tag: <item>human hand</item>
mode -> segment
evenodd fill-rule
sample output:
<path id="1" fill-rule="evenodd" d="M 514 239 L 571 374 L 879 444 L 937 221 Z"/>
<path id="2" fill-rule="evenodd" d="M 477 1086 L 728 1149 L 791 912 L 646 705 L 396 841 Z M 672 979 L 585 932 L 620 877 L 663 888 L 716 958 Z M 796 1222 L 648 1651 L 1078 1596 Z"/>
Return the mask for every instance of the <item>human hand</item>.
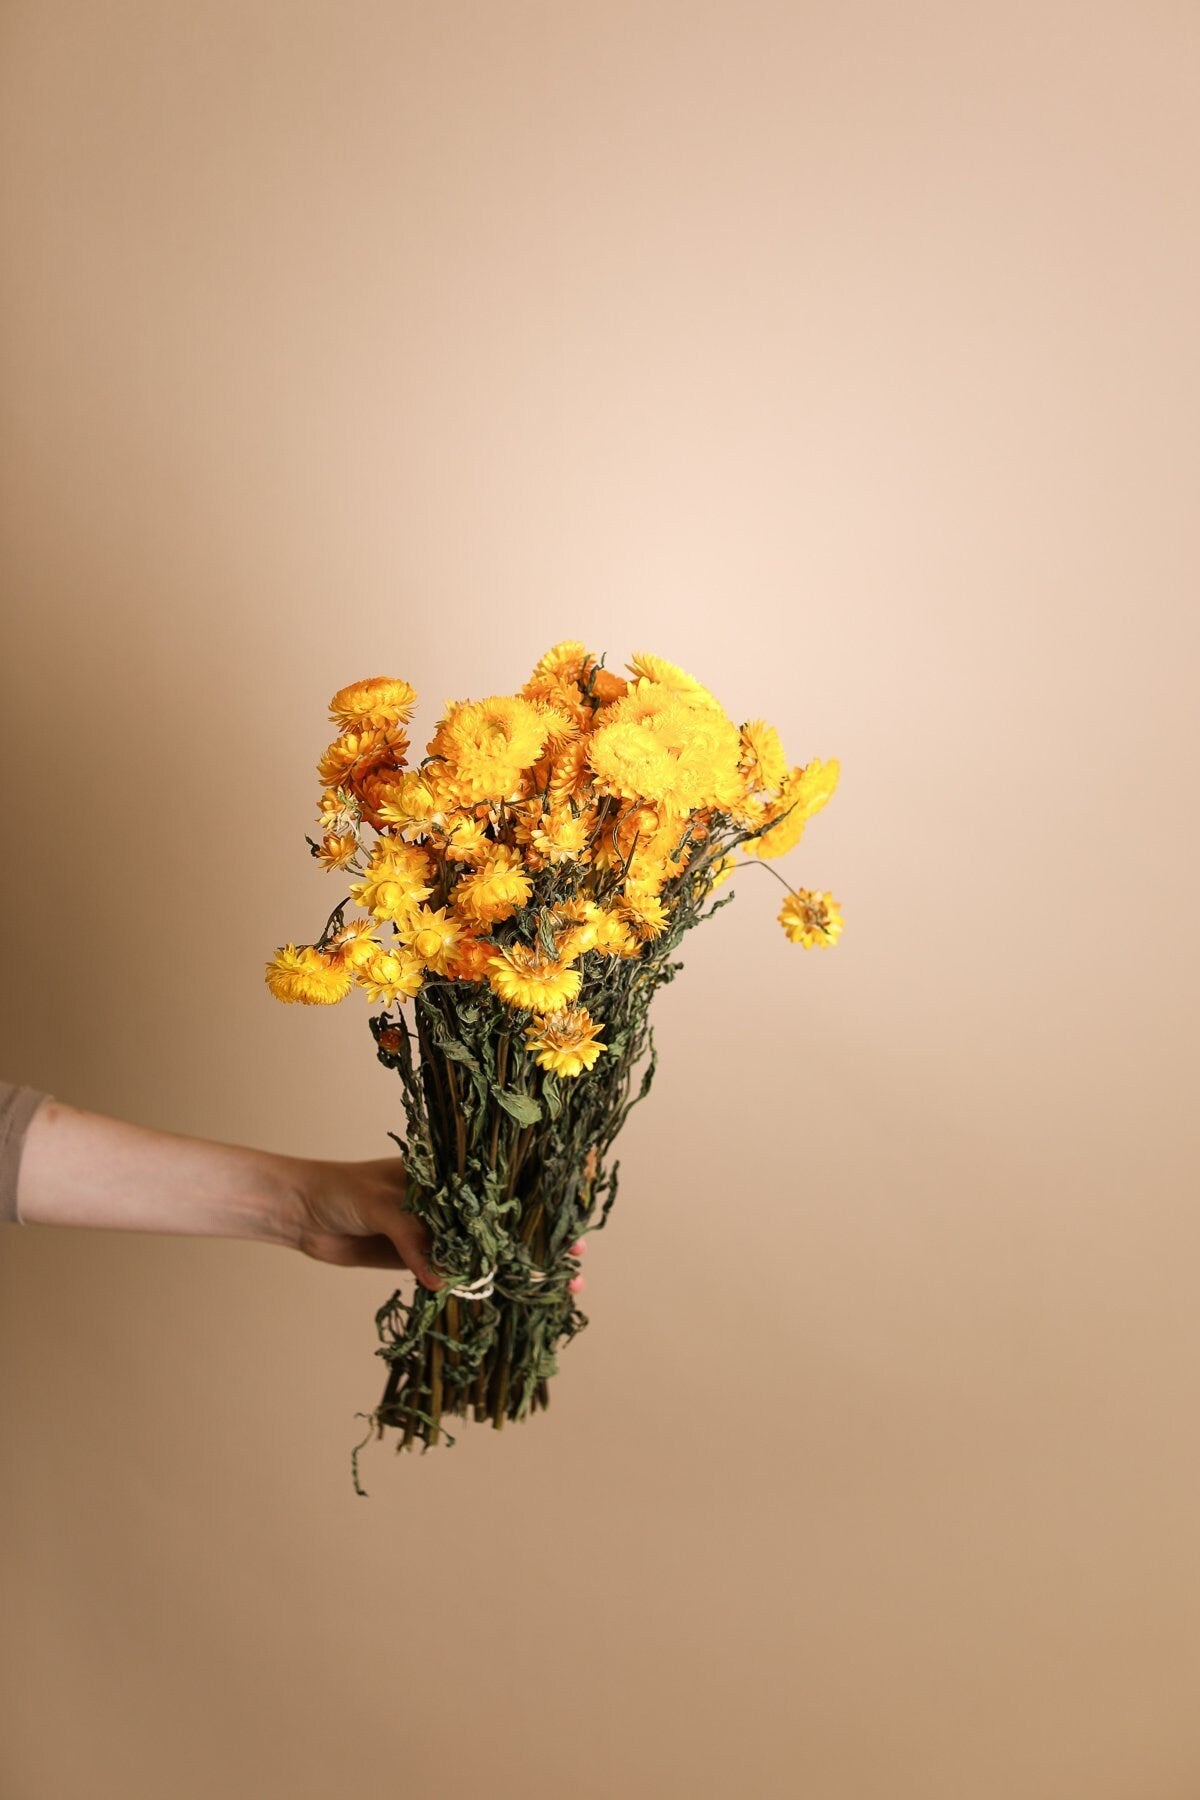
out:
<path id="1" fill-rule="evenodd" d="M 306 1161 L 298 1164 L 298 1224 L 294 1239 L 297 1248 L 316 1260 L 341 1266 L 410 1269 L 421 1285 L 434 1292 L 444 1285 L 428 1261 L 432 1246 L 428 1226 L 405 1206 L 407 1178 L 402 1158 L 395 1157 L 359 1162 Z"/>

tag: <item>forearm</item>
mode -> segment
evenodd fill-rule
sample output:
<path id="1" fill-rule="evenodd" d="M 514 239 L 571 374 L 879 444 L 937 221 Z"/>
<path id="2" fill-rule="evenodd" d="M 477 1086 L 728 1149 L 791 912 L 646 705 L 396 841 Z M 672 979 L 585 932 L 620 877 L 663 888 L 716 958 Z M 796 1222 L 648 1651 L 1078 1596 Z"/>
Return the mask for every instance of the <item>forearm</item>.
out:
<path id="1" fill-rule="evenodd" d="M 135 1230 L 159 1233 L 247 1238 L 295 1247 L 301 1231 L 302 1211 L 299 1193 L 303 1163 L 250 1148 L 215 1143 L 152 1129 L 78 1109 L 49 1098 L 36 1109 L 26 1132 L 17 1181 L 17 1212 L 22 1223 Z"/>

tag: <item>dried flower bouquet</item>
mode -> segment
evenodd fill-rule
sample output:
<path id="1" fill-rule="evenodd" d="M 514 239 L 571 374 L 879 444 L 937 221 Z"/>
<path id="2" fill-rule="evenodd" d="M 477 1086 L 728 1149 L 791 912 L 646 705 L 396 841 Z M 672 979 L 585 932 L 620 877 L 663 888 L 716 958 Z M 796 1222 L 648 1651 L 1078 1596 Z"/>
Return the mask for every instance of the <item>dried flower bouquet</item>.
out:
<path id="1" fill-rule="evenodd" d="M 397 1448 L 454 1441 L 442 1420 L 470 1416 L 498 1427 L 547 1405 L 559 1348 L 588 1322 L 579 1305 L 585 1237 L 605 1224 L 616 1196 L 619 1163 L 605 1161 L 631 1106 L 648 1093 L 656 1065 L 649 1009 L 655 992 L 683 966 L 673 958 L 684 932 L 733 898 L 711 899 L 742 857 L 762 862 L 788 852 L 837 786 L 836 760 L 790 766 L 775 728 L 760 719 L 735 725 L 709 689 L 668 661 L 639 653 L 619 676 L 575 640 L 547 651 L 517 694 L 447 704 L 422 761 L 407 766 L 416 691 L 403 679 L 371 678 L 340 689 L 330 707 L 340 733 L 319 762 L 321 837 L 309 849 L 325 868 L 354 878 L 316 943 L 281 947 L 266 968 L 270 991 L 284 1002 L 334 1004 L 359 987 L 381 1010 L 369 1019 L 379 1058 L 402 1078 L 407 1203 L 429 1226 L 442 1289 L 393 1294 L 376 1317 L 389 1374 L 368 1434 L 397 1430 Z M 833 896 L 786 884 L 779 920 L 790 939 L 806 947 L 833 945 L 843 925 Z"/>

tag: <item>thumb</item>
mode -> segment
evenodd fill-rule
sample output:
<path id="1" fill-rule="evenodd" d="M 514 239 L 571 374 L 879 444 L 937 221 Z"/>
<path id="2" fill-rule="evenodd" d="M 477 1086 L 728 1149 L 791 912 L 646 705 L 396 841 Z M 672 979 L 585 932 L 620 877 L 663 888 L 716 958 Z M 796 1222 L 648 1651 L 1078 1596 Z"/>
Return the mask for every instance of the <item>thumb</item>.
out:
<path id="1" fill-rule="evenodd" d="M 438 1291 L 444 1284 L 433 1268 L 430 1258 L 432 1239 L 427 1225 L 414 1214 L 398 1206 L 392 1209 L 382 1228 L 393 1243 L 404 1264 L 414 1275 L 419 1283 L 429 1291 Z"/>

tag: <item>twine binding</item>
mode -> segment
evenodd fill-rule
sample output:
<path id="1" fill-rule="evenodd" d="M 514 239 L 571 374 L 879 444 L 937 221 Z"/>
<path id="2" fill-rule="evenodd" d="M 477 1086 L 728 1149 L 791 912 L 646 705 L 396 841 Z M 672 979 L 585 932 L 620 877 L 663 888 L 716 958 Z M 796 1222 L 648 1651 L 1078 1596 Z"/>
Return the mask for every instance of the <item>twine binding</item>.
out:
<path id="1" fill-rule="evenodd" d="M 488 1298 L 494 1291 L 494 1278 L 497 1272 L 494 1266 L 491 1271 L 470 1284 L 455 1287 L 450 1290 L 452 1295 L 471 1300 L 482 1300 Z"/>
<path id="2" fill-rule="evenodd" d="M 491 1296 L 495 1290 L 494 1284 L 498 1269 L 494 1266 L 489 1272 L 468 1284 L 453 1287 L 450 1291 L 453 1296 L 469 1300 L 482 1300 Z M 548 1278 L 546 1270 L 530 1269 L 528 1278 L 533 1282 L 541 1282 Z"/>

